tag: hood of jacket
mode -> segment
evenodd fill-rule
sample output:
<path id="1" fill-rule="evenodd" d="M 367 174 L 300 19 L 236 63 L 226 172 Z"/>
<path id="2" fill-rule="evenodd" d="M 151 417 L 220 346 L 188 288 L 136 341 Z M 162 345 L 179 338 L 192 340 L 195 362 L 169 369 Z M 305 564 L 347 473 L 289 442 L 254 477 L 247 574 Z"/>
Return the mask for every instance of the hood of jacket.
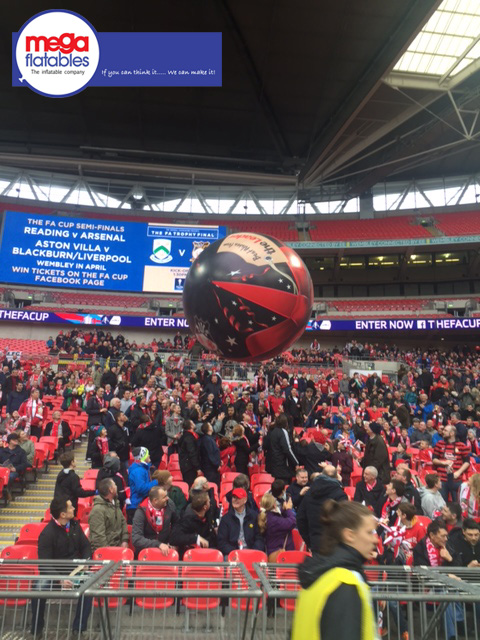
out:
<path id="1" fill-rule="evenodd" d="M 308 493 L 311 499 L 320 500 L 326 500 L 330 498 L 334 499 L 340 494 L 344 492 L 341 484 L 337 479 L 327 476 L 321 475 L 313 482 Z"/>
<path id="2" fill-rule="evenodd" d="M 315 554 L 313 557 L 309 557 L 298 567 L 298 575 L 302 588 L 307 589 L 320 577 L 329 570 L 337 567 L 344 568 L 360 573 L 366 582 L 362 567 L 364 560 L 363 556 L 356 550 L 352 547 L 340 544 L 330 556 L 323 556 Z"/>

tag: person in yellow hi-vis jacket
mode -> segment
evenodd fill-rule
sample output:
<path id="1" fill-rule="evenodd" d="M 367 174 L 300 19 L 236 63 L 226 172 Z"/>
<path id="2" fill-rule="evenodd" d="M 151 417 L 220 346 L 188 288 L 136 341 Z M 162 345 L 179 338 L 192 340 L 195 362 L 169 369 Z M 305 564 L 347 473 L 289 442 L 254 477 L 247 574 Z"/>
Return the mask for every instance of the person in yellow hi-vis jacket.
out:
<path id="1" fill-rule="evenodd" d="M 293 623 L 292 640 L 375 640 L 377 636 L 377 623 L 372 604 L 370 590 L 361 566 L 375 554 L 377 544 L 376 523 L 371 511 L 361 504 L 353 502 L 336 502 L 329 500 L 323 505 L 322 520 L 322 534 L 320 554 L 307 559 L 298 569 L 299 580 L 303 588 L 298 597 Z"/>

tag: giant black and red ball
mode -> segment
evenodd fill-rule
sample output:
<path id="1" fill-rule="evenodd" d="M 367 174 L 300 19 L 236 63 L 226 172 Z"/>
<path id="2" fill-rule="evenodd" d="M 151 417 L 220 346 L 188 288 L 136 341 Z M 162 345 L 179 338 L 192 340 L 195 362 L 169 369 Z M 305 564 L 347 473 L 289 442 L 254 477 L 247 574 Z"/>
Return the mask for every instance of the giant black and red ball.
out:
<path id="1" fill-rule="evenodd" d="M 184 311 L 191 330 L 205 348 L 231 360 L 242 361 L 260 361 L 269 359 L 284 351 L 302 335 L 310 318 L 313 304 L 313 286 L 309 272 L 299 256 L 281 241 L 262 234 L 245 232 L 232 234 L 208 246 L 194 261 L 187 275 L 184 287 L 183 298 Z"/>

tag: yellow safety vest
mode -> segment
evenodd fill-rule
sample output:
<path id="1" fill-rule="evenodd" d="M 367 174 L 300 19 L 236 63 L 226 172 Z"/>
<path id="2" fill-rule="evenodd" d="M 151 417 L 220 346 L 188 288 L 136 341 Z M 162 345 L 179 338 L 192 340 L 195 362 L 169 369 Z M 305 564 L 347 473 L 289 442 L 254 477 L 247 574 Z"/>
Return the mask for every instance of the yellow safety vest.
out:
<path id="1" fill-rule="evenodd" d="M 293 623 L 292 640 L 321 640 L 320 627 L 320 622 L 326 602 L 331 594 L 343 584 L 354 585 L 357 589 L 362 607 L 362 631 L 361 636 L 362 640 L 375 640 L 377 636 L 375 626 L 372 604 L 368 585 L 362 580 L 360 576 L 345 568 L 332 568 L 320 577 L 307 589 L 300 593 L 297 600 Z M 342 612 L 339 612 L 339 623 L 340 625 Z"/>

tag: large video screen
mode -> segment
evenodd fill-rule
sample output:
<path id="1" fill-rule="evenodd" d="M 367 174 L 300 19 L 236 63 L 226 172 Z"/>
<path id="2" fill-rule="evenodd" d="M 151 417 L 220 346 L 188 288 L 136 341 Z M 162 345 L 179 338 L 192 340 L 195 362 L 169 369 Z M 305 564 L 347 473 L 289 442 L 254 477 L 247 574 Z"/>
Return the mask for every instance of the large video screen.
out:
<path id="1" fill-rule="evenodd" d="M 195 258 L 205 247 L 226 235 L 226 228 L 219 226 L 206 226 L 171 225 L 155 223 L 86 219 L 40 215 L 22 212 L 5 211 L 0 257 L 0 281 L 13 284 L 119 291 L 162 293 L 181 293 L 188 269 Z"/>

